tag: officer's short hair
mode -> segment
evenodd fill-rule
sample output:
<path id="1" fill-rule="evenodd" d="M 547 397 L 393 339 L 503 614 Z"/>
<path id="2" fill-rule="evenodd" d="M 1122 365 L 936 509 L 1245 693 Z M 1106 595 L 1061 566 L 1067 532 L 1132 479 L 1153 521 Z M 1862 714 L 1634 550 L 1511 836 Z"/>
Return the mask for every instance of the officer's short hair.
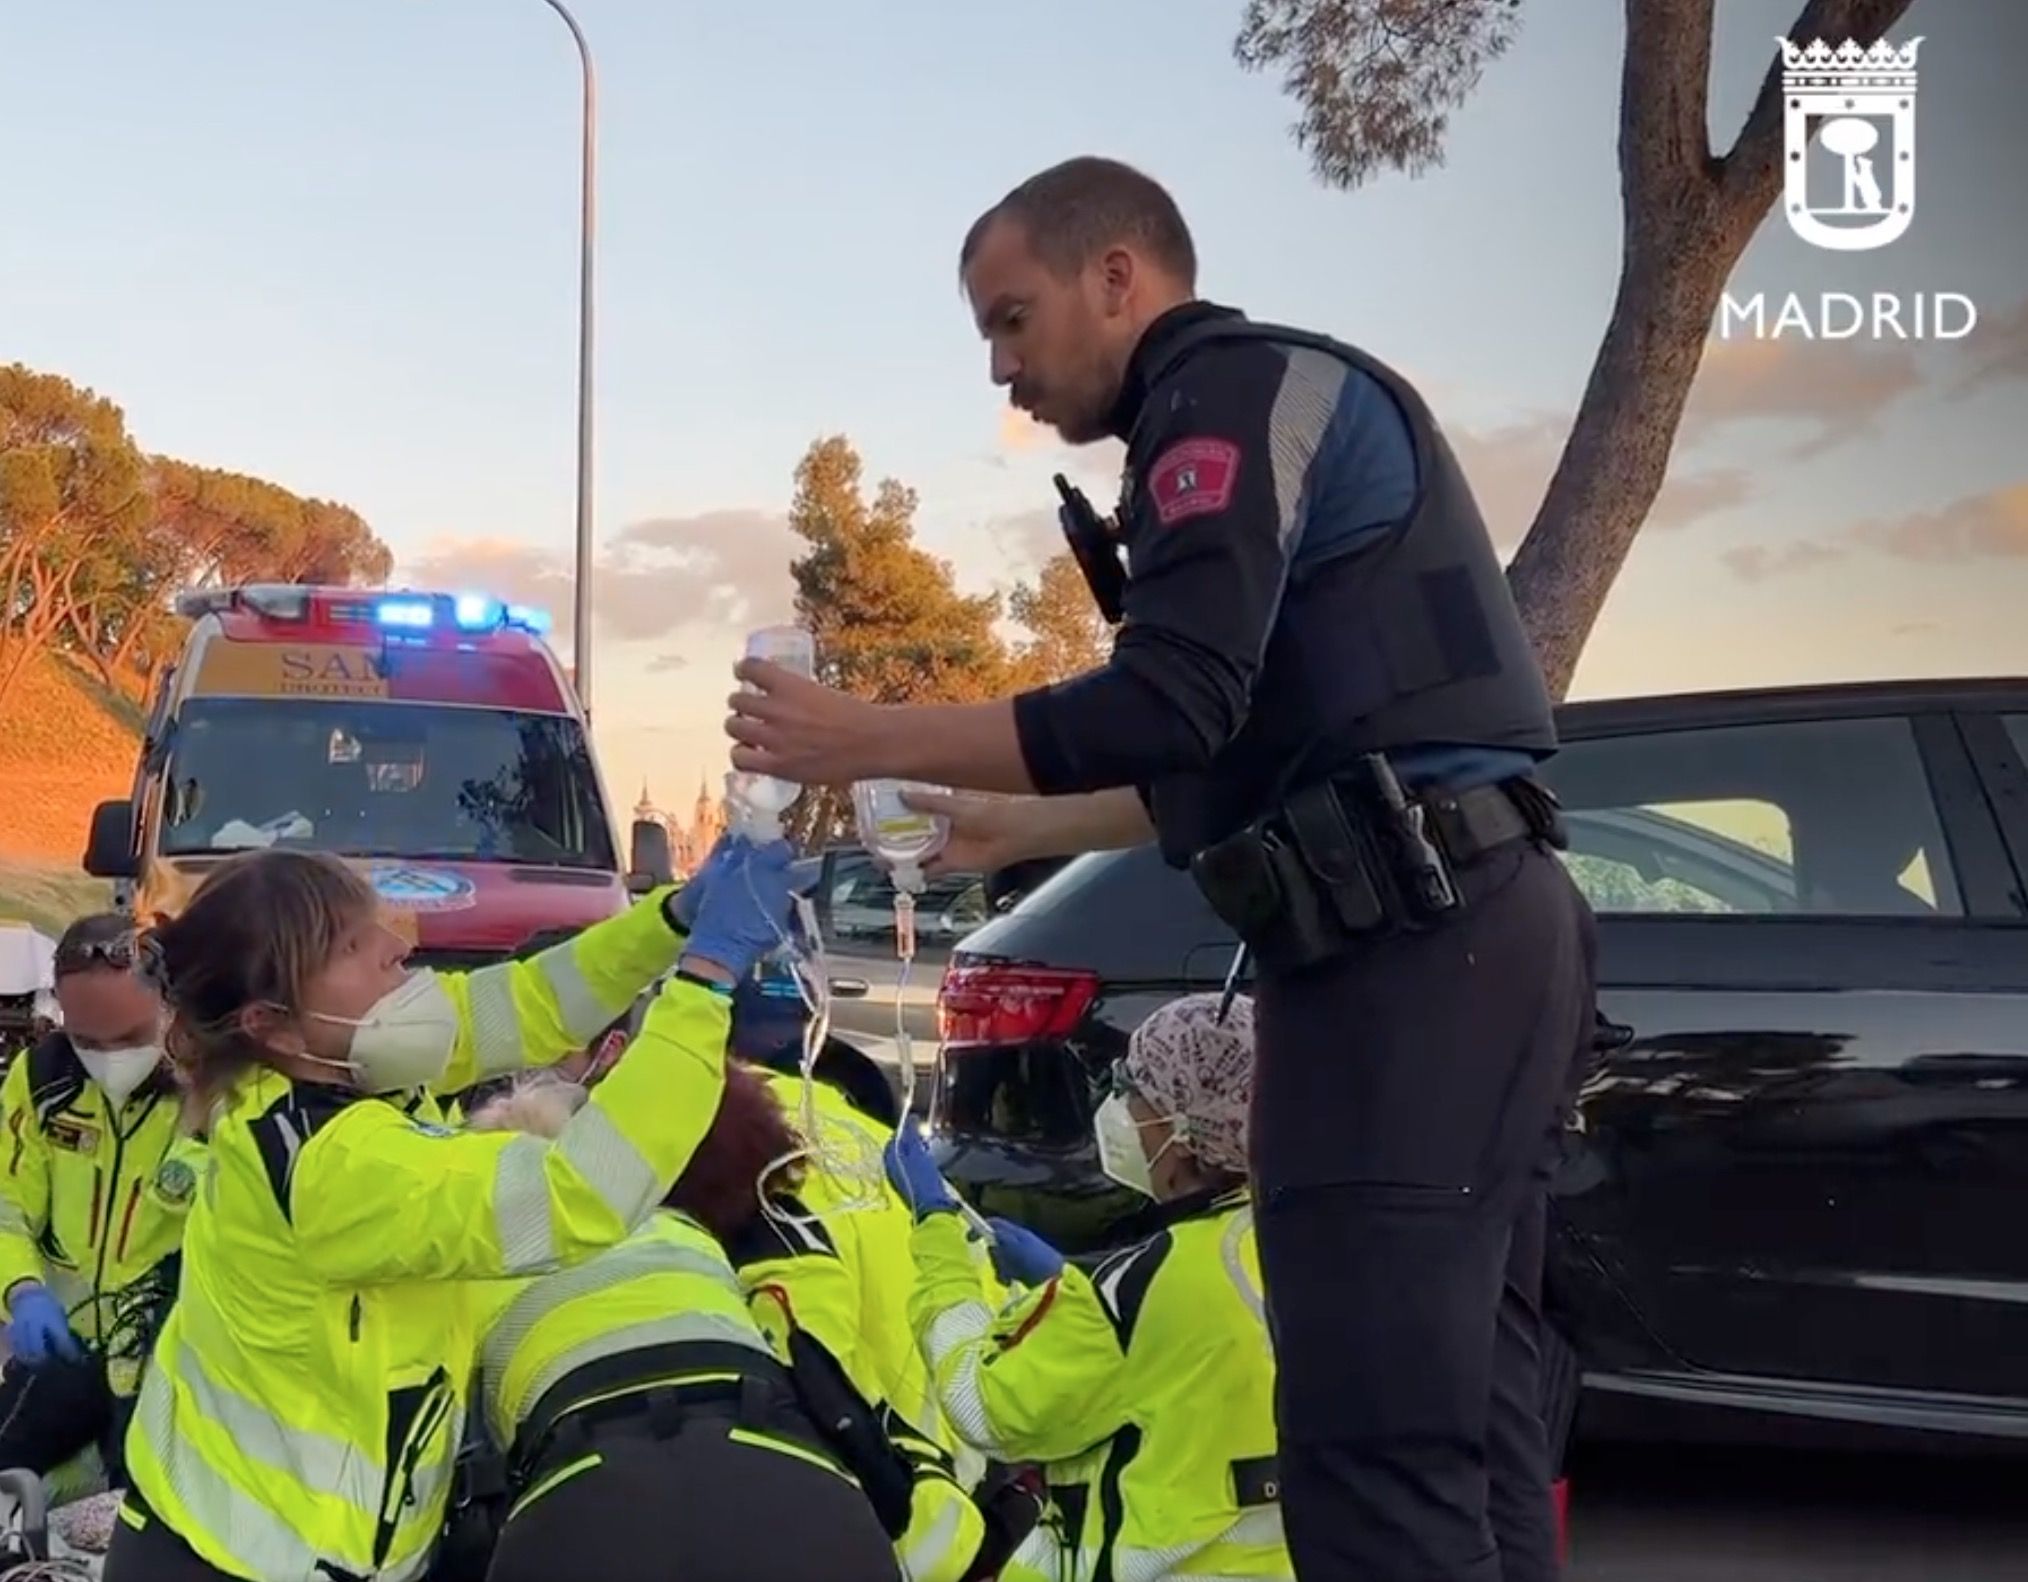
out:
<path id="1" fill-rule="evenodd" d="M 1194 291 L 1197 267 L 1195 244 L 1174 199 L 1160 183 L 1121 161 L 1083 155 L 1048 168 L 1018 185 L 974 222 L 961 245 L 960 271 L 969 265 L 992 222 L 1003 217 L 1023 224 L 1036 255 L 1055 273 L 1070 276 L 1106 249 L 1123 242 L 1137 245 Z"/>

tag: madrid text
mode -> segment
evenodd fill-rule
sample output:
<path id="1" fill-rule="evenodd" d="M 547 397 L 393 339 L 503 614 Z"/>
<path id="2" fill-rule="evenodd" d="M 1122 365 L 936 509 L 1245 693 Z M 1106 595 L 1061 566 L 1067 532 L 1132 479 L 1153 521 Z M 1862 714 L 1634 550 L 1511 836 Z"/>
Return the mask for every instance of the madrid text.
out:
<path id="1" fill-rule="evenodd" d="M 1971 333 L 1978 321 L 1977 306 L 1969 296 L 1954 292 L 1874 293 L 1866 294 L 1827 292 L 1812 296 L 1793 292 L 1780 296 L 1758 292 L 1744 298 L 1723 295 L 1717 322 L 1718 338 L 1841 340 L 1848 339 L 1959 340 Z"/>

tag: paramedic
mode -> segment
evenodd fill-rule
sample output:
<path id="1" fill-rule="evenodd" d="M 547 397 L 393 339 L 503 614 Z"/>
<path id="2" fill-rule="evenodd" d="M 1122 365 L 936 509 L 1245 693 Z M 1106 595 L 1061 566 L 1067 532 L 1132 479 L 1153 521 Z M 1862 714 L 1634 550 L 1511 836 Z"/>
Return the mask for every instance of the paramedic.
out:
<path id="1" fill-rule="evenodd" d="M 145 1381 L 126 1446 L 130 1488 L 106 1571 L 111 1581 L 370 1577 L 396 1582 L 422 1575 L 442 1525 L 478 1345 L 464 1282 L 532 1274 L 574 1264 L 621 1241 L 652 1212 L 707 1127 L 721 1092 L 729 985 L 781 934 L 788 848 L 726 842 L 682 894 L 658 893 L 547 955 L 459 977 L 410 970 L 365 878 L 332 857 L 276 849 L 240 855 L 213 869 L 183 912 L 142 942 L 173 1013 L 169 1047 L 196 1113 L 208 1117 L 212 1166 L 186 1226 L 181 1287 Z M 443 1127 L 434 1092 L 466 1089 L 482 1074 L 474 1048 L 511 1044 L 532 1063 L 575 1051 L 670 965 L 676 964 L 628 1057 L 557 1139 L 475 1134 Z"/>
<path id="2" fill-rule="evenodd" d="M 916 1207 L 919 1279 L 909 1316 L 952 1423 L 970 1442 L 996 1459 L 1044 1463 L 1054 1510 L 1008 1566 L 1005 1575 L 1293 1579 L 1280 1511 L 1272 1361 L 1244 1166 L 1254 1052 L 1252 1002 L 1239 997 L 1221 1022 L 1219 996 L 1199 994 L 1167 1003 L 1136 1028 L 1094 1125 L 1101 1166 L 1112 1179 L 1160 1203 L 1166 1227 L 1084 1274 L 1023 1227 L 995 1220 L 994 1258 L 1004 1276 L 1029 1290 L 996 1313 L 985 1303 L 956 1204 L 918 1131 L 904 1130 L 889 1151 L 889 1174 Z"/>
<path id="3" fill-rule="evenodd" d="M 81 917 L 62 934 L 53 956 L 54 992 L 64 1023 L 14 1062 L 0 1091 L 0 1143 L 7 1155 L 0 1183 L 0 1283 L 5 1289 L 9 1362 L 0 1382 L 0 1463 L 48 1475 L 96 1444 L 109 1470 L 117 1467 L 118 1427 L 131 1400 L 151 1321 L 175 1283 L 175 1255 L 203 1160 L 202 1145 L 182 1133 L 178 1093 L 160 1058 L 165 1009 L 157 991 L 136 972 L 135 923 L 121 913 Z"/>

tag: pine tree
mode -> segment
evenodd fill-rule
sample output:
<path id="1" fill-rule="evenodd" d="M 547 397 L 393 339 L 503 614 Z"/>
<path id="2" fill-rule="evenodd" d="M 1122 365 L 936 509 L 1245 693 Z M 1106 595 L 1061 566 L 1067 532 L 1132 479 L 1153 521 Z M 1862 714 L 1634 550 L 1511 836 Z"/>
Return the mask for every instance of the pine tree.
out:
<path id="1" fill-rule="evenodd" d="M 1044 563 L 1035 582 L 1016 585 L 1009 598 L 1010 614 L 1030 633 L 1012 662 L 1015 684 L 1022 687 L 1047 685 L 1104 665 L 1111 650 L 1112 636 L 1076 562 L 1068 551 L 1061 551 Z"/>
<path id="2" fill-rule="evenodd" d="M 833 435 L 814 442 L 799 464 L 789 524 L 810 548 L 793 563 L 797 616 L 816 637 L 820 680 L 864 699 L 886 703 L 985 700 L 1007 692 L 1011 678 L 1008 657 L 994 627 L 1002 612 L 997 595 L 965 595 L 957 589 L 951 566 L 914 543 L 916 493 L 894 479 L 883 479 L 867 500 L 860 456 L 844 436 Z M 806 850 L 816 850 L 850 832 L 849 787 L 813 788 L 797 806 L 790 831 Z"/>

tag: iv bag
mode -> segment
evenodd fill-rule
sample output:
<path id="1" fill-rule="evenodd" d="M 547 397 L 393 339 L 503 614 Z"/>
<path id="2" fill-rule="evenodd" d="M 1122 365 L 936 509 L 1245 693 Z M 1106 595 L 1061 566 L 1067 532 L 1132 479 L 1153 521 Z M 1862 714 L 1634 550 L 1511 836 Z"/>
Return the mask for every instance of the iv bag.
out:
<path id="1" fill-rule="evenodd" d="M 944 788 L 887 779 L 857 782 L 852 789 L 855 818 L 861 843 L 881 864 L 893 872 L 897 887 L 914 892 L 922 889 L 922 865 L 942 850 L 950 836 L 950 820 L 940 815 L 922 812 L 906 805 L 902 799 L 905 792 L 945 794 Z"/>

